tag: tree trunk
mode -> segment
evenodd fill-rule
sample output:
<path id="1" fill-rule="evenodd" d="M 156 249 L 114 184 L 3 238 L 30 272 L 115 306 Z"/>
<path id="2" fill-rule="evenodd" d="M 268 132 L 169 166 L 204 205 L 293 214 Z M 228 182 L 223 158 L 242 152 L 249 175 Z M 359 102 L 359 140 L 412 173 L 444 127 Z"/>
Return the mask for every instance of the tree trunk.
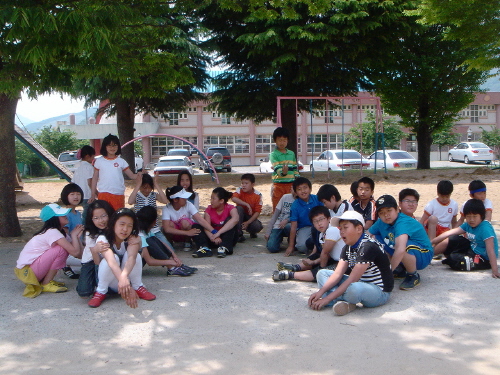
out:
<path id="1" fill-rule="evenodd" d="M 133 100 L 120 99 L 116 101 L 117 124 L 119 141 L 121 145 L 129 141 L 134 138 L 135 101 Z M 135 157 L 133 144 L 130 144 L 122 149 L 122 156 L 127 162 L 131 170 L 135 173 Z"/>
<path id="2" fill-rule="evenodd" d="M 418 158 L 417 169 L 430 169 L 430 156 L 432 141 L 432 135 L 430 130 L 428 124 L 424 123 L 420 123 L 418 132 L 416 132 L 416 136 L 418 145 Z"/>
<path id="3" fill-rule="evenodd" d="M 294 100 L 281 100 L 281 117 L 282 127 L 289 131 L 290 136 L 287 148 L 294 152 L 298 161 L 297 150 L 297 118 L 295 102 Z M 302 147 L 307 147 L 307 139 L 301 139 Z"/>
<path id="4" fill-rule="evenodd" d="M 0 94 L 0 155 L 2 155 L 2 161 L 0 165 L 0 237 L 16 237 L 22 235 L 20 224 L 17 216 L 16 205 L 15 180 L 16 172 L 15 139 L 14 124 L 18 98 L 10 98 L 4 94 Z"/>

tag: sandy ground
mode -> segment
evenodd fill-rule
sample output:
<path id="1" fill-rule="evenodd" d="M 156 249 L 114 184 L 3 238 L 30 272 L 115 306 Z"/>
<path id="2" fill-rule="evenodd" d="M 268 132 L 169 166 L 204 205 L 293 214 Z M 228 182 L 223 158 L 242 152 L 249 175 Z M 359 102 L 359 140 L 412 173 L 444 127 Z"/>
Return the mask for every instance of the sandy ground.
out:
<path id="1" fill-rule="evenodd" d="M 277 261 L 299 261 L 298 257 L 285 258 L 282 254 L 268 254 L 262 236 L 238 245 L 233 256 L 223 259 L 213 258 L 193 259 L 189 253 L 177 252 L 186 264 L 200 268 L 198 274 L 186 278 L 166 277 L 164 269 L 145 266 L 143 273 L 144 284 L 158 297 L 154 302 L 140 301 L 137 310 L 129 309 L 120 298 L 109 298 L 99 309 L 90 309 L 75 292 L 76 280 L 57 277 L 68 284 L 69 292 L 56 295 L 43 294 L 33 300 L 21 297 L 23 286 L 11 272 L 24 243 L 41 224 L 37 217 L 43 204 L 56 201 L 64 181 L 25 183 L 25 192 L 18 194 L 19 216 L 25 233 L 21 239 L 3 238 L 0 242 L 0 278 L 2 286 L 0 296 L 0 374 L 205 374 L 450 374 L 493 374 L 499 372 L 500 322 L 498 318 L 500 281 L 492 279 L 489 271 L 465 274 L 451 271 L 437 261 L 421 272 L 422 285 L 412 292 L 395 290 L 388 305 L 373 309 L 360 309 L 344 317 L 334 317 L 330 309 L 318 312 L 307 309 L 307 297 L 317 289 L 314 283 L 287 282 L 275 283 L 269 279 Z M 500 172 L 479 168 L 404 172 L 376 175 L 375 196 L 386 193 L 396 195 L 404 187 L 415 187 L 421 194 L 418 215 L 428 200 L 434 198 L 436 182 L 449 178 L 455 185 L 454 199 L 461 204 L 467 197 L 467 184 L 477 177 L 488 185 L 488 195 L 497 211 L 500 207 L 500 195 L 496 192 Z M 343 197 L 349 198 L 349 184 L 359 177 L 359 172 L 345 175 L 316 173 L 313 190 L 328 181 L 338 186 Z M 215 185 L 205 176 L 196 176 L 195 185 L 204 207 L 207 203 L 210 191 Z M 265 196 L 265 204 L 270 205 L 270 175 L 257 175 L 257 187 Z M 221 185 L 233 190 L 238 185 L 239 175 L 221 174 Z M 168 177 L 161 185 L 172 185 L 174 180 Z"/>

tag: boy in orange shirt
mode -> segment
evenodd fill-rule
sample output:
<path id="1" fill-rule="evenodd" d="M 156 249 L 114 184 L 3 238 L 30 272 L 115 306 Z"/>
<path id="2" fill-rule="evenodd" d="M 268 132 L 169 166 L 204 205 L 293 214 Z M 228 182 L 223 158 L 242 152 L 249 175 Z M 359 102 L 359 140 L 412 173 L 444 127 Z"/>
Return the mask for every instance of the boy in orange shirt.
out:
<path id="1" fill-rule="evenodd" d="M 251 238 L 257 238 L 257 233 L 263 229 L 263 225 L 258 218 L 260 215 L 262 208 L 262 194 L 254 189 L 255 181 L 255 176 L 249 173 L 241 175 L 241 185 L 232 196 L 232 201 L 236 204 L 239 217 L 238 234 L 238 242 L 244 242 L 246 238 L 242 235 L 245 230 L 249 233 Z"/>

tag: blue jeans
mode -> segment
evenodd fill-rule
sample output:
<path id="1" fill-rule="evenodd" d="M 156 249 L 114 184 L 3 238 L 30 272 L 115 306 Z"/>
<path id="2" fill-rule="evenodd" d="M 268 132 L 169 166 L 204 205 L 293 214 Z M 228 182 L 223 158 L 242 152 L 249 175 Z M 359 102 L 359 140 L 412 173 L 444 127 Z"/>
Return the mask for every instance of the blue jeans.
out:
<path id="1" fill-rule="evenodd" d="M 385 304 L 389 299 L 391 293 L 385 292 L 378 286 L 374 284 L 360 281 L 351 283 L 344 293 L 340 296 L 332 301 L 327 306 L 332 306 L 339 301 L 345 301 L 354 304 L 361 303 L 366 307 L 376 307 Z M 319 288 L 321 289 L 328 279 L 334 272 L 333 270 L 323 269 L 317 273 L 316 277 Z M 338 284 L 323 295 L 322 299 L 337 289 L 341 284 L 347 280 L 348 276 L 344 275 Z"/>
<path id="2" fill-rule="evenodd" d="M 267 242 L 267 248 L 270 253 L 276 253 L 280 251 L 280 246 L 284 237 L 288 237 L 290 233 L 290 229 L 291 225 L 287 224 L 283 229 L 272 229 L 270 236 Z"/>

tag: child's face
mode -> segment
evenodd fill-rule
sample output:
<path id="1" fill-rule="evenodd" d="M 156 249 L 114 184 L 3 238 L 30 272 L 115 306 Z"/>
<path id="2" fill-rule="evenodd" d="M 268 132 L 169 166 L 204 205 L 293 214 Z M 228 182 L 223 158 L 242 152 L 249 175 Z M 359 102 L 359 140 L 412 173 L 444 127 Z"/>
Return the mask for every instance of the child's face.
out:
<path id="1" fill-rule="evenodd" d="M 399 202 L 399 205 L 401 209 L 401 212 L 409 216 L 413 216 L 414 213 L 418 207 L 418 200 L 413 196 L 406 196 L 403 200 Z"/>
<path id="2" fill-rule="evenodd" d="M 70 193 L 69 193 L 67 198 L 70 205 L 72 206 L 76 206 L 80 204 L 82 199 L 82 197 L 80 193 L 78 192 L 72 192 Z"/>
<path id="3" fill-rule="evenodd" d="M 281 150 L 286 148 L 288 143 L 288 138 L 281 136 L 279 137 L 277 137 L 275 141 L 277 148 Z"/>
<path id="4" fill-rule="evenodd" d="M 364 201 L 369 200 L 372 195 L 373 195 L 373 191 L 370 186 L 370 185 L 366 183 L 361 182 L 358 184 L 357 193 L 359 200 Z"/>
<path id="5" fill-rule="evenodd" d="M 346 244 L 350 246 L 354 245 L 357 242 L 364 231 L 364 228 L 360 225 L 356 226 L 350 221 L 342 220 L 339 224 L 339 228 L 341 237 Z"/>
<path id="6" fill-rule="evenodd" d="M 241 189 L 243 192 L 248 193 L 252 192 L 254 185 L 251 181 L 247 180 L 241 180 Z"/>
<path id="7" fill-rule="evenodd" d="M 446 195 L 438 194 L 438 199 L 441 204 L 446 205 L 450 203 L 451 199 L 451 195 Z"/>
<path id="8" fill-rule="evenodd" d="M 330 200 L 322 199 L 321 201 L 324 205 L 327 208 L 331 210 L 335 208 L 336 202 L 335 197 L 332 196 Z"/>
<path id="9" fill-rule="evenodd" d="M 392 207 L 383 207 L 385 208 L 381 208 L 378 212 L 378 216 L 382 221 L 383 222 L 387 224 L 391 224 L 396 220 L 398 216 L 398 212 L 396 208 Z"/>
<path id="10" fill-rule="evenodd" d="M 143 195 L 147 197 L 153 190 L 153 189 L 150 184 L 142 184 L 139 190 Z"/>
<path id="11" fill-rule="evenodd" d="M 133 229 L 133 220 L 131 217 L 127 216 L 122 216 L 116 221 L 114 229 L 115 234 L 116 238 L 122 241 L 126 240 L 131 234 Z"/>
<path id="12" fill-rule="evenodd" d="M 305 184 L 298 185 L 295 190 L 296 193 L 298 198 L 302 199 L 302 200 L 307 202 L 309 199 L 311 193 L 311 189 L 308 185 L 308 184 L 303 183 Z"/>
<path id="13" fill-rule="evenodd" d="M 312 218 L 312 224 L 314 225 L 315 229 L 319 231 L 321 233 L 323 233 L 328 229 L 330 220 L 324 214 L 320 214 Z"/>
<path id="14" fill-rule="evenodd" d="M 484 192 L 477 192 L 473 194 L 470 194 L 471 198 L 476 199 L 478 199 L 484 201 L 486 198 L 486 191 L 482 191 Z"/>
<path id="15" fill-rule="evenodd" d="M 175 209 L 178 209 L 185 206 L 186 204 L 186 199 L 182 198 L 174 198 L 172 202 L 172 204 Z"/>
<path id="16" fill-rule="evenodd" d="M 108 221 L 109 219 L 108 215 L 104 209 L 102 208 L 96 208 L 98 209 L 94 209 L 92 216 L 92 221 L 93 223 L 98 229 L 103 230 L 107 228 Z"/>
<path id="17" fill-rule="evenodd" d="M 481 215 L 477 214 L 470 213 L 470 214 L 465 215 L 465 218 L 468 224 L 473 228 L 478 226 L 482 221 Z"/>
<path id="18" fill-rule="evenodd" d="M 218 195 L 214 193 L 212 193 L 211 196 L 210 203 L 212 207 L 212 208 L 216 209 L 223 205 L 224 201 L 223 199 L 219 199 Z"/>
<path id="19" fill-rule="evenodd" d="M 118 145 L 115 143 L 113 142 L 106 146 L 106 150 L 108 154 L 108 156 L 114 156 L 118 150 Z"/>
<path id="20" fill-rule="evenodd" d="M 62 229 L 65 226 L 69 223 L 69 221 L 67 217 L 68 216 L 59 216 L 59 221 Z"/>
<path id="21" fill-rule="evenodd" d="M 190 181 L 189 177 L 185 174 L 184 173 L 181 177 L 180 182 L 180 186 L 187 190 L 189 187 L 190 189 Z"/>

